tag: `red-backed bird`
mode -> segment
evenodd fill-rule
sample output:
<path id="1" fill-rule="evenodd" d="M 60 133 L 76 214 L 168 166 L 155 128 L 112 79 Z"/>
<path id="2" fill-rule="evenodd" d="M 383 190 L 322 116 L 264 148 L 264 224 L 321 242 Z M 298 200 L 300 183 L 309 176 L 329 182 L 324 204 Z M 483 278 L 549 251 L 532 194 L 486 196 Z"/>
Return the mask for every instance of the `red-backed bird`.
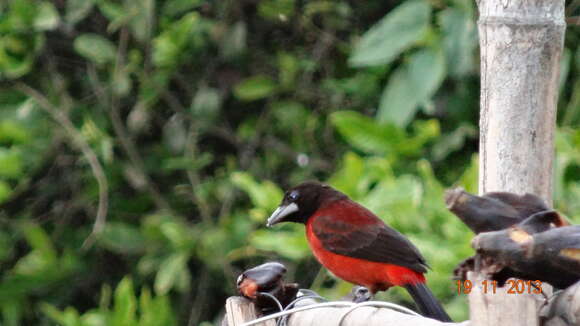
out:
<path id="1" fill-rule="evenodd" d="M 392 286 L 402 286 L 408 291 L 424 315 L 442 321 L 452 321 L 426 285 L 424 274 L 428 267 L 424 259 L 416 247 L 400 233 L 386 225 L 383 221 L 367 209 L 353 201 L 344 194 L 327 185 L 316 182 L 305 182 L 287 191 L 280 206 L 276 209 L 267 221 L 267 227 L 282 222 L 293 222 L 306 224 L 306 235 L 310 246 L 317 260 L 335 275 L 349 282 L 367 287 L 372 293 L 386 290 Z"/>

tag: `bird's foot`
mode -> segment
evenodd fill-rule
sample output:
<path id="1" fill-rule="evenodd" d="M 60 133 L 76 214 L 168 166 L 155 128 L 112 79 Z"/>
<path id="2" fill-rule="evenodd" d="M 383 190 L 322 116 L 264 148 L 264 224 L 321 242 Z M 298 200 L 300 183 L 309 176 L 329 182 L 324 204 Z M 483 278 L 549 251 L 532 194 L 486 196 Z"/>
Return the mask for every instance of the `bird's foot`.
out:
<path id="1" fill-rule="evenodd" d="M 359 303 L 368 301 L 372 300 L 373 296 L 371 292 L 368 288 L 361 286 L 354 286 L 352 290 L 353 300 L 351 300 L 355 303 Z"/>

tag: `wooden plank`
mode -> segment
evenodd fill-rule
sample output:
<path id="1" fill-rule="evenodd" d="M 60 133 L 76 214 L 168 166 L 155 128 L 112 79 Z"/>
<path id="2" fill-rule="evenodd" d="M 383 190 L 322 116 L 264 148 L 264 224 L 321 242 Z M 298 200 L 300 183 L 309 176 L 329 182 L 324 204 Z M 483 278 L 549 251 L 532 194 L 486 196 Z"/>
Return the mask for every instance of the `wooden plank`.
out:
<path id="1" fill-rule="evenodd" d="M 483 309 L 471 312 L 472 316 L 477 316 L 478 322 L 488 325 L 505 325 L 505 319 L 521 318 L 523 323 L 535 324 L 539 305 L 543 307 L 540 314 L 544 321 L 544 326 L 580 326 L 580 282 L 551 297 L 548 304 L 536 297 L 525 300 L 513 301 L 514 294 L 504 294 L 498 299 L 491 299 L 504 289 L 498 288 L 495 294 L 489 291 L 485 292 L 481 286 L 473 286 L 471 299 L 470 309 Z M 360 307 L 347 315 L 340 326 L 385 326 L 389 325 L 404 326 L 465 326 L 474 325 L 468 321 L 458 323 L 444 323 L 424 317 L 409 315 L 386 308 Z M 287 326 L 339 326 L 338 322 L 341 318 L 350 308 L 318 308 L 292 314 Z M 251 321 L 259 317 L 252 302 L 242 297 L 230 297 L 226 302 L 226 315 L 221 326 L 239 326 L 244 323 Z M 257 324 L 263 326 L 275 326 L 274 319 Z M 305 306 L 317 303 L 312 300 L 306 300 L 298 306 Z M 475 279 L 473 273 L 470 278 Z M 531 320 L 528 316 L 532 316 Z"/>
<path id="2" fill-rule="evenodd" d="M 462 326 L 469 326 L 469 321 L 458 323 L 445 323 L 429 318 L 402 313 L 388 308 L 364 307 L 360 307 L 349 312 L 350 307 L 324 307 L 293 313 L 288 320 L 287 326 L 339 326 L 339 322 L 343 316 L 348 312 L 340 326 L 383 326 L 387 325 L 408 326 L 443 326 L 447 325 Z M 239 326 L 245 323 L 256 319 L 260 317 L 256 312 L 254 304 L 248 300 L 242 297 L 230 297 L 226 302 L 226 315 L 221 326 Z M 273 319 L 255 325 L 264 326 L 275 326 L 275 320 Z M 317 302 L 310 300 L 305 300 L 298 305 L 298 307 L 308 306 Z"/>
<path id="3" fill-rule="evenodd" d="M 252 302 L 247 299 L 242 297 L 237 296 L 228 298 L 226 302 L 226 314 L 224 323 L 229 326 L 239 326 L 246 322 L 254 320 L 260 317 L 257 312 L 255 306 Z M 259 323 L 258 326 L 275 326 L 275 320 L 270 320 L 265 322 Z"/>
<path id="4" fill-rule="evenodd" d="M 347 315 L 340 326 L 385 326 L 389 325 L 404 326 L 441 326 L 446 325 L 465 326 L 469 326 L 469 321 L 458 323 L 445 323 L 429 318 L 411 315 L 399 312 L 386 308 L 364 307 L 360 307 Z M 288 322 L 288 326 L 339 326 L 338 322 L 343 315 L 350 308 L 321 308 L 294 313 Z"/>

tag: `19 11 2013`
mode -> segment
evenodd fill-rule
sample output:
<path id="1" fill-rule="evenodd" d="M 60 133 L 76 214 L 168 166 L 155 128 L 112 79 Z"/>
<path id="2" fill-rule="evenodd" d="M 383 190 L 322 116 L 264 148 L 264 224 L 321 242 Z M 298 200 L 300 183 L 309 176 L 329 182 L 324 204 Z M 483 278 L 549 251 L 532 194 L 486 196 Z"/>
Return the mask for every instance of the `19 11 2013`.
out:
<path id="1" fill-rule="evenodd" d="M 531 294 L 542 294 L 542 282 L 539 280 L 532 281 L 530 280 L 513 279 L 509 279 L 504 286 L 507 287 L 506 294 L 522 294 L 526 293 Z M 456 283 L 458 294 L 469 294 L 472 290 L 474 285 L 471 280 L 457 280 Z M 494 280 L 483 280 L 480 285 L 481 285 L 483 293 L 489 293 L 496 294 L 498 287 L 498 282 Z"/>

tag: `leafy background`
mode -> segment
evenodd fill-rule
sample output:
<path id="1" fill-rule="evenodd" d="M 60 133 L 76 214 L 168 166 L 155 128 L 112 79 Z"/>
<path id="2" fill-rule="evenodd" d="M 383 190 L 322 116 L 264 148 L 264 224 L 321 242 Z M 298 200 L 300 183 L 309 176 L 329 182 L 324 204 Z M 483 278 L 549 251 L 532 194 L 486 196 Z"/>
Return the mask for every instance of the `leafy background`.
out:
<path id="1" fill-rule="evenodd" d="M 445 0 L 378 1 L 270 0 L 213 1 L 203 0 L 56 0 L 50 1 L 16 0 L 0 3 L 0 320 L 2 325 L 209 325 L 218 323 L 226 297 L 235 294 L 235 277 L 244 269 L 269 260 L 283 261 L 289 268 L 287 277 L 334 300 L 348 293 L 351 286 L 332 277 L 316 263 L 307 249 L 301 225 L 289 225 L 266 231 L 264 221 L 277 204 L 286 188 L 307 179 L 325 180 L 365 205 L 414 241 L 432 265 L 427 282 L 456 320 L 467 319 L 466 299 L 458 295 L 450 274 L 456 262 L 470 254 L 470 232 L 445 209 L 443 190 L 456 184 L 476 193 L 479 77 L 476 11 L 473 1 Z M 574 221 L 580 222 L 580 77 L 580 31 L 569 25 L 561 68 L 554 206 Z M 379 298 L 410 305 L 410 297 L 395 288 Z M 568 16 L 578 15 L 578 2 L 567 1 Z"/>

